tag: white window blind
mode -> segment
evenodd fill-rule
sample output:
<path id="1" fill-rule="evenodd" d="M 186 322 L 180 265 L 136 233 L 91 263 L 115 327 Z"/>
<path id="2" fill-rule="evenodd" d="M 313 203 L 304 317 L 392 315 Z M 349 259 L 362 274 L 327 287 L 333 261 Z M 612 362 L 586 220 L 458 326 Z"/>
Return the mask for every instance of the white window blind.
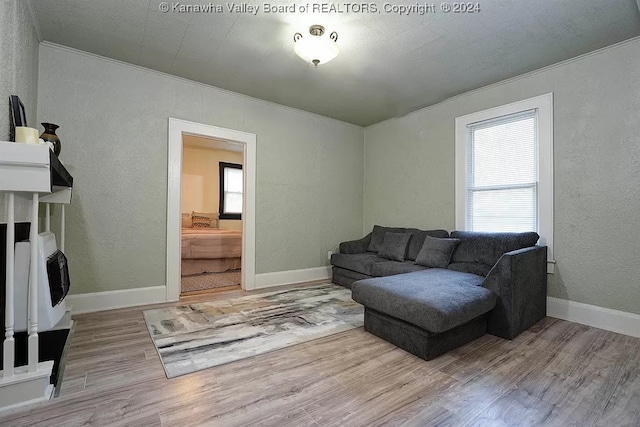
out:
<path id="1" fill-rule="evenodd" d="M 467 125 L 467 180 L 466 215 L 467 229 L 472 231 L 509 232 L 538 231 L 538 123 L 537 110 L 534 109 Z"/>
<path id="2" fill-rule="evenodd" d="M 242 213 L 242 204 L 243 198 L 242 194 L 243 186 L 243 173 L 242 169 L 232 168 L 228 167 L 224 169 L 224 213 L 237 214 Z"/>

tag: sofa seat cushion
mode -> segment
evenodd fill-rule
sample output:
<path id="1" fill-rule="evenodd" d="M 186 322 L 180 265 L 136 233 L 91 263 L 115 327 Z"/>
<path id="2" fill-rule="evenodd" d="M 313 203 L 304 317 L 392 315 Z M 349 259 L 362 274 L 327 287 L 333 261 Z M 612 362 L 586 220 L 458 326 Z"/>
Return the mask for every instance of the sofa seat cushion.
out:
<path id="1" fill-rule="evenodd" d="M 477 275 L 435 268 L 399 275 L 361 280 L 352 284 L 352 298 L 364 306 L 405 321 L 434 333 L 443 332 L 470 321 L 490 311 L 495 306 L 496 296 L 493 292 L 481 286 L 484 278 Z"/>
<path id="2" fill-rule="evenodd" d="M 425 270 L 428 267 L 421 266 L 416 264 L 412 261 L 399 262 L 395 261 L 386 261 L 373 264 L 372 269 L 372 276 L 379 277 L 408 273 Z"/>
<path id="3" fill-rule="evenodd" d="M 377 263 L 382 262 L 387 262 L 388 260 L 378 257 L 377 254 L 366 252 L 368 253 L 354 254 L 332 254 L 331 259 L 331 264 L 337 267 L 353 271 L 371 276 L 373 276 L 372 271 L 372 266 Z"/>

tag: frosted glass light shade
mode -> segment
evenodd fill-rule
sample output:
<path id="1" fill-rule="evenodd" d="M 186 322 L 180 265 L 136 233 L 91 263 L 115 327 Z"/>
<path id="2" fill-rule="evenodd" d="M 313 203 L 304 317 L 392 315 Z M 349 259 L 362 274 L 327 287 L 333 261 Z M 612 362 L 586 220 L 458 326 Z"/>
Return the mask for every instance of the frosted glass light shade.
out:
<path id="1" fill-rule="evenodd" d="M 295 42 L 294 49 L 295 53 L 301 58 L 307 62 L 322 64 L 329 62 L 337 56 L 339 52 L 339 47 L 334 41 L 326 37 L 312 35 L 308 35 L 301 38 Z"/>

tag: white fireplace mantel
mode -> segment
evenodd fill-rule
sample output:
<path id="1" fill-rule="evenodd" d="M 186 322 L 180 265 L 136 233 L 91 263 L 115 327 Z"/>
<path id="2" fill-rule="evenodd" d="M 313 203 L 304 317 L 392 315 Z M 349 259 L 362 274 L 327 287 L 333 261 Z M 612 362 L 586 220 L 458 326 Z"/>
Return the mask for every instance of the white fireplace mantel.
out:
<path id="1" fill-rule="evenodd" d="M 15 350 L 14 327 L 16 314 L 14 310 L 15 286 L 14 268 L 15 254 L 15 237 L 16 209 L 17 205 L 27 211 L 30 224 L 31 260 L 35 260 L 38 249 L 38 219 L 39 203 L 45 203 L 46 210 L 45 219 L 46 232 L 50 230 L 50 203 L 61 204 L 61 218 L 60 249 L 64 251 L 65 217 L 64 205 L 71 202 L 73 179 L 55 155 L 47 146 L 0 141 L 0 195 L 4 203 L 3 222 L 7 224 L 6 257 L 5 337 L 3 344 L 3 354 L 4 368 L 0 373 L 0 411 L 35 402 L 50 399 L 53 389 L 50 380 L 53 367 L 53 361 L 38 362 L 38 327 L 37 262 L 31 262 L 29 276 L 28 325 L 28 361 L 27 365 L 15 367 Z"/>

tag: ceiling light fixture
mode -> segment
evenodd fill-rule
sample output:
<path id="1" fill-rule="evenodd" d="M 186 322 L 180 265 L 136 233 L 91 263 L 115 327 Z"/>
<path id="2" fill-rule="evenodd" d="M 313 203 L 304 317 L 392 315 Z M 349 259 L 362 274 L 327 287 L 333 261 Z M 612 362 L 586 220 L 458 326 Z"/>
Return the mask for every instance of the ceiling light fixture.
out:
<path id="1" fill-rule="evenodd" d="M 312 25 L 309 29 L 310 36 L 304 37 L 299 33 L 294 33 L 294 50 L 298 56 L 307 62 L 313 63 L 316 67 L 320 64 L 326 63 L 337 57 L 339 50 L 337 43 L 338 35 L 334 30 L 328 37 L 323 37 L 325 30 L 323 26 L 319 25 Z"/>

